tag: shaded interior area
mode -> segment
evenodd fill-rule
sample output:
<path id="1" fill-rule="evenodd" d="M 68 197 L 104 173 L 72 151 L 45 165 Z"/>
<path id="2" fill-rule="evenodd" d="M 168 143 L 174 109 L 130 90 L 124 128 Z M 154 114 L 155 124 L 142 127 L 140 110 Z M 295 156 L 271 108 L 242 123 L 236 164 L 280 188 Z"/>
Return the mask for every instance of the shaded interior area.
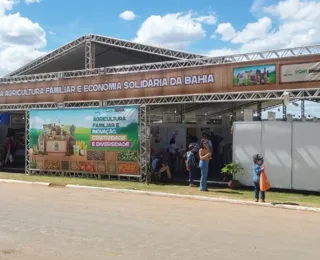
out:
<path id="1" fill-rule="evenodd" d="M 0 171 L 7 172 L 14 172 L 21 173 L 25 172 L 25 159 L 26 161 L 25 150 L 26 141 L 25 134 L 26 127 L 25 120 L 25 112 L 1 112 L 0 115 L 0 164 Z"/>
<path id="2" fill-rule="evenodd" d="M 258 110 L 265 111 L 273 107 L 279 106 L 282 102 L 278 101 L 259 102 L 255 101 L 249 101 L 245 102 L 235 102 L 192 104 L 170 105 L 155 105 L 150 107 L 150 137 L 151 161 L 161 153 L 165 162 L 169 166 L 172 177 L 177 181 L 183 181 L 188 180 L 189 176 L 186 166 L 186 154 L 190 144 L 196 144 L 199 146 L 205 132 L 212 145 L 212 151 L 213 157 L 209 164 L 208 180 L 221 182 L 227 180 L 221 173 L 221 169 L 228 163 L 232 161 L 233 136 L 232 131 L 233 121 L 244 121 L 244 110 L 248 109 L 254 112 L 253 120 L 260 120 L 256 113 Z M 196 183 L 200 178 L 200 168 L 194 177 Z M 166 173 L 162 178 L 166 181 Z M 199 154 L 195 153 L 196 157 Z"/>

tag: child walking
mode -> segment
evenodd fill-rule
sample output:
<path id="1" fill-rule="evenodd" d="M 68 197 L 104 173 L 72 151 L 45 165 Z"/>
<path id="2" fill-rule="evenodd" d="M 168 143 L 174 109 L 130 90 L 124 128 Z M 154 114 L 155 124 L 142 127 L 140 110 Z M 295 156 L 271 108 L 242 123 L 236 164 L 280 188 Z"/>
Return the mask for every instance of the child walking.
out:
<path id="1" fill-rule="evenodd" d="M 261 172 L 262 172 L 264 168 L 263 163 L 263 157 L 262 157 L 258 154 L 257 154 L 253 156 L 253 163 L 254 161 L 253 168 L 253 178 L 255 194 L 255 201 L 258 202 L 259 202 L 259 198 L 261 194 L 261 201 L 264 202 L 265 202 L 265 193 L 264 191 L 260 191 L 260 180 Z"/>

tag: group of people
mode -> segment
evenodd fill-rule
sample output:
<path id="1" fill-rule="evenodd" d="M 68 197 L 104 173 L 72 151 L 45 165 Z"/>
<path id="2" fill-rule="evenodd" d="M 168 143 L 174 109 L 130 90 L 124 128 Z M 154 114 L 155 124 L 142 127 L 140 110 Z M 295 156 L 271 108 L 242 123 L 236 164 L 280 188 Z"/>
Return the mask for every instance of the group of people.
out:
<path id="1" fill-rule="evenodd" d="M 194 183 L 195 177 L 200 169 L 201 176 L 200 181 L 200 191 L 207 192 L 208 188 L 207 181 L 210 163 L 213 157 L 215 150 L 210 139 L 208 133 L 203 133 L 202 138 L 199 145 L 195 138 L 191 139 L 189 143 L 188 150 L 185 157 L 185 164 L 186 168 L 189 173 L 189 183 L 190 187 L 197 187 Z M 265 168 L 263 158 L 257 153 L 253 158 L 253 181 L 255 192 L 255 201 L 258 202 L 260 198 L 262 202 L 265 202 L 265 191 L 261 191 L 260 186 L 260 177 L 262 172 Z M 160 152 L 153 156 L 152 163 L 152 171 L 156 173 L 166 173 L 169 180 L 172 179 L 172 174 L 169 166 L 164 160 L 164 154 Z M 221 138 L 217 149 L 216 150 L 218 160 L 223 161 L 221 157 L 223 153 L 224 144 L 223 143 L 223 138 Z M 174 141 L 170 139 L 170 145 L 169 154 L 175 154 L 171 151 L 174 147 Z"/>
<path id="2" fill-rule="evenodd" d="M 193 187 L 195 186 L 194 181 L 195 176 L 200 169 L 201 174 L 200 183 L 200 191 L 208 191 L 207 185 L 207 181 L 210 163 L 212 161 L 214 148 L 208 134 L 203 132 L 202 137 L 199 145 L 194 139 L 190 140 L 188 152 L 186 154 L 186 168 L 189 172 L 189 185 Z M 172 173 L 169 164 L 165 163 L 164 158 L 163 152 L 159 152 L 152 157 L 152 171 L 156 173 L 166 173 L 169 180 L 172 179 Z M 169 161 L 174 163 L 174 157 L 175 153 L 171 150 L 175 149 L 173 137 L 170 141 L 169 150 Z M 155 144 L 159 143 L 158 137 L 155 138 Z M 220 152 L 218 149 L 217 154 L 219 157 Z"/>
<path id="3" fill-rule="evenodd" d="M 186 165 L 189 172 L 189 178 L 190 186 L 192 187 L 196 186 L 193 183 L 193 177 L 198 167 L 201 169 L 200 191 L 208 191 L 207 183 L 208 169 L 209 161 L 212 157 L 212 153 L 210 150 L 210 143 L 205 139 L 201 140 L 199 155 L 200 161 L 198 165 L 195 155 L 195 149 L 194 145 L 190 144 L 189 149 L 187 156 Z M 265 171 L 264 160 L 259 154 L 253 155 L 253 176 L 254 192 L 255 202 L 259 202 L 260 197 L 261 198 L 261 202 L 265 202 L 265 190 L 261 190 L 261 184 L 260 180 L 263 171 Z"/>
<path id="4" fill-rule="evenodd" d="M 207 180 L 209 172 L 214 172 L 219 173 L 224 164 L 224 160 L 225 146 L 223 138 L 216 135 L 211 136 L 207 133 L 203 133 L 202 138 L 200 142 L 200 146 L 198 147 L 196 142 L 190 142 L 186 156 L 186 167 L 189 172 L 189 185 L 194 188 L 194 177 L 197 173 L 199 168 L 201 173 L 200 184 L 200 191 L 207 191 Z"/>
<path id="5" fill-rule="evenodd" d="M 8 133 L 5 139 L 4 143 L 4 147 L 3 162 L 0 163 L 3 165 L 10 164 L 14 163 L 14 157 L 17 151 L 17 150 L 21 149 L 24 150 L 25 148 L 25 142 L 23 138 L 20 138 L 16 140 L 14 139 L 13 135 L 12 135 Z"/>
<path id="6" fill-rule="evenodd" d="M 199 156 L 199 163 L 197 163 L 196 156 L 197 150 L 194 144 L 190 144 L 189 146 L 189 150 L 187 154 L 186 166 L 189 172 L 189 184 L 192 188 L 196 185 L 192 182 L 194 181 L 194 177 L 196 173 L 198 168 L 200 168 L 201 172 L 200 185 L 200 191 L 204 191 L 204 192 L 208 191 L 207 182 L 208 173 L 209 167 L 209 162 L 212 158 L 212 145 L 210 141 L 210 140 L 203 138 L 200 143 L 199 152 L 198 150 Z"/>

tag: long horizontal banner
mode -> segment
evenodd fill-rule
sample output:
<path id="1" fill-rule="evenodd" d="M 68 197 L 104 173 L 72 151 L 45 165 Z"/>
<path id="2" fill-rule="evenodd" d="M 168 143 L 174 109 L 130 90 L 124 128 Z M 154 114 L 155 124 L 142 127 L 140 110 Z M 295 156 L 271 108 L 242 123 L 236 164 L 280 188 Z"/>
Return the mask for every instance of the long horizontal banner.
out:
<path id="1" fill-rule="evenodd" d="M 298 64 L 282 65 L 281 68 L 281 80 L 280 78 L 281 83 L 305 82 L 314 81 L 320 81 L 320 62 L 314 62 L 310 63 L 304 63 Z"/>
<path id="2" fill-rule="evenodd" d="M 45 95 L 67 94 L 80 93 L 105 92 L 112 91 L 116 91 L 136 89 L 152 88 L 163 87 L 176 87 L 186 85 L 198 85 L 214 83 L 214 75 L 212 74 L 192 75 L 180 76 L 174 77 L 152 78 L 139 80 L 119 81 L 110 82 L 93 84 L 79 85 L 60 86 L 50 87 L 30 88 L 12 89 L 4 90 L 0 90 L 0 97 L 28 96 Z"/>
<path id="3" fill-rule="evenodd" d="M 88 109 L 34 110 L 30 110 L 30 136 L 29 151 L 31 160 L 30 167 L 32 169 L 63 171 L 86 172 L 104 174 L 138 174 L 139 167 L 138 163 L 138 152 L 139 142 L 138 138 L 139 120 L 138 106 L 127 106 L 125 107 L 93 108 Z"/>
<path id="4" fill-rule="evenodd" d="M 175 96 L 181 96 L 197 94 L 218 93 L 225 93 L 237 91 L 241 91 L 268 90 L 277 88 L 280 81 L 289 83 L 297 81 L 306 82 L 319 80 L 318 67 L 314 63 L 308 71 L 311 71 L 308 76 L 298 76 L 294 75 L 297 69 L 292 68 L 288 65 L 283 66 L 284 70 L 280 73 L 281 62 L 275 64 L 275 62 L 270 63 L 261 61 L 260 64 L 249 65 L 249 62 L 244 65 L 237 64 L 221 65 L 200 66 L 189 68 L 155 70 L 136 73 L 131 73 L 111 74 L 92 77 L 87 77 L 67 78 L 59 80 L 51 80 L 39 82 L 32 82 L 8 84 L 0 84 L 0 104 L 7 104 L 34 103 L 58 103 L 78 101 L 101 100 L 113 100 L 132 99 L 150 97 Z M 309 87 L 307 83 L 300 86 L 293 84 L 285 88 L 300 88 Z M 311 62 L 301 60 L 299 62 Z M 94 131 L 102 131 L 100 128 Z"/>

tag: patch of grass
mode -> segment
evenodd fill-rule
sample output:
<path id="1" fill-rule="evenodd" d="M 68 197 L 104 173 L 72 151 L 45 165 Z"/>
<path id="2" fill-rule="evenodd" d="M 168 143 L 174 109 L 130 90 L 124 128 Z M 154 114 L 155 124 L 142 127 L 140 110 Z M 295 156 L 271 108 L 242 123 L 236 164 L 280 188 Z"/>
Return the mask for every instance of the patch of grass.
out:
<path id="1" fill-rule="evenodd" d="M 103 180 L 80 178 L 61 177 L 43 176 L 30 175 L 20 174 L 0 173 L 0 179 L 10 179 L 35 182 L 51 182 L 53 187 L 62 187 L 68 184 L 79 185 L 104 187 L 113 188 L 135 190 L 140 190 L 160 192 L 189 195 L 198 195 L 212 197 L 237 199 L 242 200 L 253 200 L 253 191 L 247 190 L 231 190 L 227 188 L 210 187 L 210 192 L 205 193 L 201 192 L 196 188 L 191 188 L 186 185 L 148 185 L 133 181 L 121 181 Z M 266 194 L 267 201 L 276 204 L 296 205 L 316 207 L 320 207 L 320 195 L 311 195 L 283 192 L 273 192 L 273 191 Z"/>

